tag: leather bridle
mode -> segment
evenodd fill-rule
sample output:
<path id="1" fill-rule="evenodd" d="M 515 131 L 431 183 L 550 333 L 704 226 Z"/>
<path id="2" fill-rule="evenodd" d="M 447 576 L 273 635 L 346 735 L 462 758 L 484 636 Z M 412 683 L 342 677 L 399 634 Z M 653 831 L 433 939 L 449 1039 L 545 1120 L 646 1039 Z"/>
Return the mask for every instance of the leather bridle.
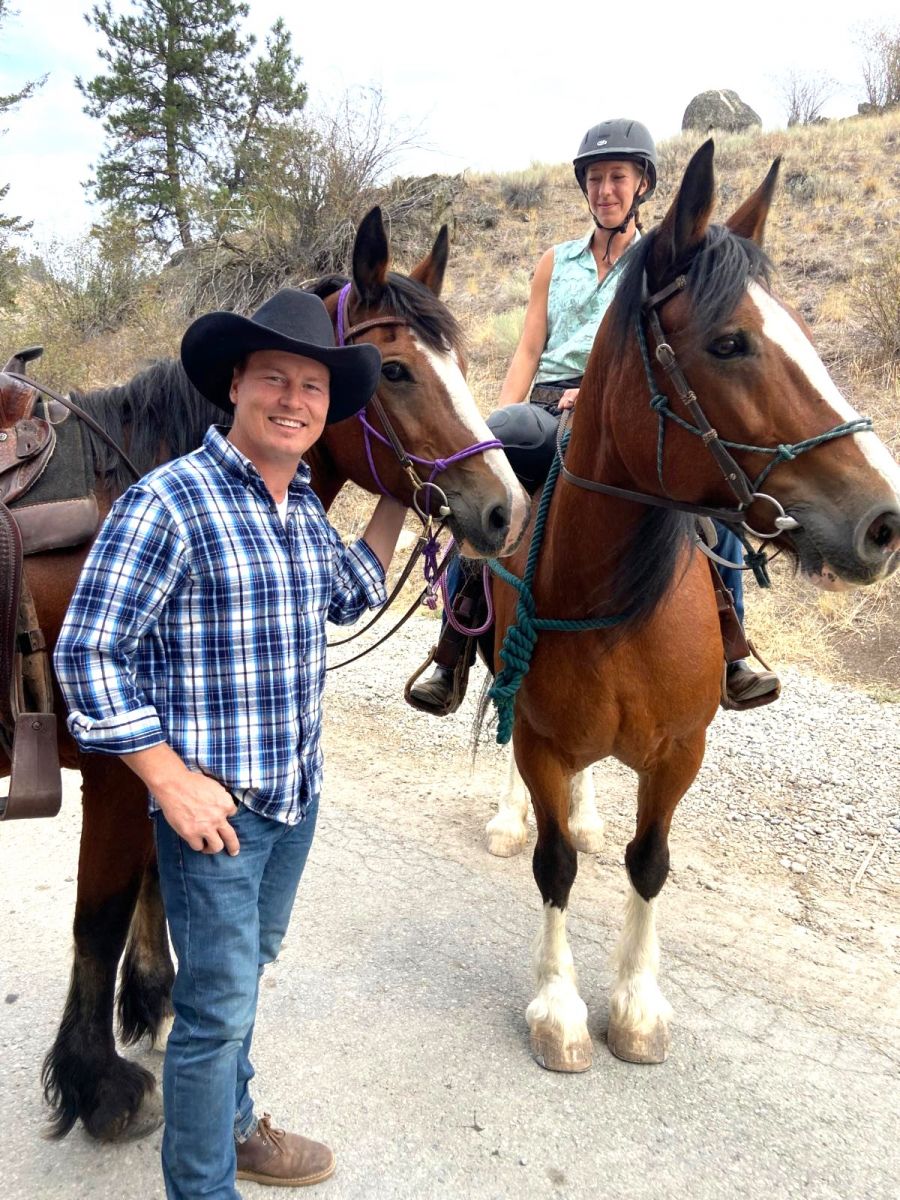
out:
<path id="1" fill-rule="evenodd" d="M 664 497 L 623 488 L 576 476 L 566 466 L 564 460 L 569 420 L 561 421 L 557 437 L 562 477 L 573 486 L 634 502 L 681 511 L 717 520 L 764 540 L 801 527 L 796 518 L 788 514 L 777 499 L 758 489 L 771 471 L 779 462 L 791 461 L 805 452 L 842 436 L 873 430 L 871 418 L 861 417 L 837 425 L 827 432 L 799 442 L 770 447 L 739 443 L 722 438 L 709 421 L 695 393 L 691 388 L 663 331 L 657 311 L 688 285 L 686 276 L 680 275 L 666 287 L 650 295 L 644 275 L 644 299 L 636 328 L 650 394 L 650 406 L 658 416 L 657 474 Z M 699 437 L 715 461 L 738 502 L 735 508 L 717 508 L 675 499 L 669 495 L 663 476 L 664 443 L 667 419 Z M 654 340 L 654 357 L 663 368 L 694 423 L 685 420 L 670 410 L 668 397 L 656 388 L 645 329 L 645 322 Z M 747 521 L 748 508 L 760 501 L 767 501 L 775 509 L 774 530 L 770 532 L 756 530 Z M 731 454 L 731 449 L 771 455 L 771 460 L 753 481 Z"/>

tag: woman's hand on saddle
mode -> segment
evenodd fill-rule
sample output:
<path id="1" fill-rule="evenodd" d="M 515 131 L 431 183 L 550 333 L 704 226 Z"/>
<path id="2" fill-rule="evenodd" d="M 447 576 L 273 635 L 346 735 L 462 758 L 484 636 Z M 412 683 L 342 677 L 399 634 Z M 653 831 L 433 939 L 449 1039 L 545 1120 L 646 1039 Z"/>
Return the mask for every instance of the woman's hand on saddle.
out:
<path id="1" fill-rule="evenodd" d="M 562 410 L 570 410 L 574 408 L 579 394 L 579 389 L 567 389 L 563 392 L 558 404 L 558 408 Z"/>
<path id="2" fill-rule="evenodd" d="M 156 799 L 168 824 L 194 851 L 213 854 L 226 850 L 232 857 L 239 853 L 239 842 L 235 831 L 227 819 L 238 811 L 233 796 L 217 781 L 198 772 L 189 770 L 181 758 L 165 742 L 149 749 L 121 756 L 124 763 L 141 778 Z"/>

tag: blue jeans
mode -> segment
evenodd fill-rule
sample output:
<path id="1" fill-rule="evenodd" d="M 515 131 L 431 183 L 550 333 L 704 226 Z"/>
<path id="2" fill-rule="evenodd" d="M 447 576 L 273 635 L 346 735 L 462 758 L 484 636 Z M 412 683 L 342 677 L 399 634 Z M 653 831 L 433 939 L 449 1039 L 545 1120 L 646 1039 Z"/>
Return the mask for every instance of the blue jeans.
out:
<path id="1" fill-rule="evenodd" d="M 715 522 L 719 537 L 714 549 L 716 553 L 732 562 L 744 564 L 743 547 L 737 535 L 725 525 Z M 731 592 L 738 618 L 743 627 L 744 621 L 743 580 L 743 572 L 735 568 L 729 568 L 716 564 L 726 586 Z"/>
<path id="2" fill-rule="evenodd" d="M 213 856 L 193 851 L 158 813 L 154 818 L 162 894 L 178 966 L 173 992 L 175 1022 L 168 1041 L 163 1076 L 165 1127 L 162 1150 L 162 1166 L 167 1198 L 176 1200 L 237 1200 L 235 1143 L 253 1132 L 256 1121 L 249 1086 L 254 1073 L 249 1057 L 257 1007 L 259 978 L 266 963 L 274 961 L 280 948 L 315 830 L 318 800 L 310 802 L 306 819 L 291 827 L 263 817 L 242 805 L 231 821 L 240 842 L 240 853 L 233 858 L 223 851 Z"/>

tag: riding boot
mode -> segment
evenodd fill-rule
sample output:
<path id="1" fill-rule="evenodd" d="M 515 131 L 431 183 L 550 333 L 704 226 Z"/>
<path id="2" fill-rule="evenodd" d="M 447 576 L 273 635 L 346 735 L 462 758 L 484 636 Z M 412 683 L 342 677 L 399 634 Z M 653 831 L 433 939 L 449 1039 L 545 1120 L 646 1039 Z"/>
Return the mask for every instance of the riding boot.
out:
<path id="1" fill-rule="evenodd" d="M 716 597 L 725 657 L 721 690 L 721 704 L 724 709 L 742 711 L 771 703 L 780 696 L 781 685 L 778 676 L 768 668 L 746 636 L 735 609 L 731 594 L 713 562 L 708 559 Z M 745 661 L 751 653 L 767 670 L 757 672 Z"/>
<path id="2" fill-rule="evenodd" d="M 444 625 L 438 643 L 434 646 L 425 662 L 415 671 L 406 684 L 404 696 L 408 703 L 418 710 L 439 716 L 447 715 L 457 710 L 465 697 L 469 671 L 477 650 L 477 638 L 460 633 L 447 619 Z M 486 604 L 481 573 L 479 572 L 464 581 L 452 602 L 452 612 L 458 623 L 467 628 L 474 628 L 484 623 Z M 429 677 L 420 682 L 420 678 L 433 663 L 434 669 Z"/>

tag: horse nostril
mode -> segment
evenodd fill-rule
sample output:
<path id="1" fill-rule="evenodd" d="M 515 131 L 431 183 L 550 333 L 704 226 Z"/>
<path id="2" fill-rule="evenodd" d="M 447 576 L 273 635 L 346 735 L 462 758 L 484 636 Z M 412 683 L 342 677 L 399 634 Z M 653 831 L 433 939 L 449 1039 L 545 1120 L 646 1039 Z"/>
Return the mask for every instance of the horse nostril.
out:
<path id="1" fill-rule="evenodd" d="M 893 511 L 888 511 L 880 514 L 870 523 L 866 532 L 866 544 L 882 556 L 886 556 L 900 550 L 900 513 Z"/>
<path id="2" fill-rule="evenodd" d="M 510 514 L 508 506 L 504 504 L 496 504 L 487 512 L 487 526 L 490 531 L 495 532 L 505 531 L 509 527 L 510 519 Z"/>

